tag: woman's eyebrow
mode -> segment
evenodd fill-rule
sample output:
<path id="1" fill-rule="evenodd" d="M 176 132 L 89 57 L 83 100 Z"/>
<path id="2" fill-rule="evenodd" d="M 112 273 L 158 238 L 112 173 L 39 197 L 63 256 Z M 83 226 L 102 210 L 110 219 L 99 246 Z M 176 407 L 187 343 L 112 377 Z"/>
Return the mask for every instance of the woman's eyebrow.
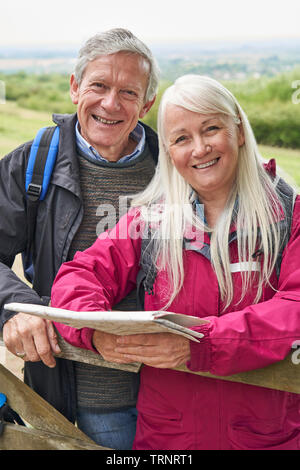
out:
<path id="1" fill-rule="evenodd" d="M 183 128 L 177 128 L 175 129 L 170 132 L 170 136 L 171 136 L 178 133 L 185 132 L 189 129 Z M 211 117 L 202 122 L 201 121 L 201 125 L 204 125 L 208 123 L 213 120 L 215 120 L 218 118 L 215 116 L 213 117 Z"/>

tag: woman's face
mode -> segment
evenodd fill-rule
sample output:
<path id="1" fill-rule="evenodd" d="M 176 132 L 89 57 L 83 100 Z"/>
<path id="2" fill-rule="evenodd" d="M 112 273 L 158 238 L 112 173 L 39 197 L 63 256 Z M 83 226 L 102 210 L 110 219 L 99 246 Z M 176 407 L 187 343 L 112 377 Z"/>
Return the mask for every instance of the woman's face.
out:
<path id="1" fill-rule="evenodd" d="M 206 115 L 193 112 L 172 104 L 168 104 L 165 114 L 165 134 L 167 146 L 171 160 L 177 170 L 194 189 L 203 201 L 227 197 L 236 176 L 239 148 L 244 142 L 244 136 L 239 126 L 235 124 L 231 118 L 220 114 Z"/>

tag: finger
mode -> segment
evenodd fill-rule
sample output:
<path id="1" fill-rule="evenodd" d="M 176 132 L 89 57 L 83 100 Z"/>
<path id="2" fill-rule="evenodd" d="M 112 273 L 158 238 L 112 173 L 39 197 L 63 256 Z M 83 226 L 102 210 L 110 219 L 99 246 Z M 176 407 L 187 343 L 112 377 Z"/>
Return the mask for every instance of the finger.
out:
<path id="1" fill-rule="evenodd" d="M 159 368 L 171 368 L 171 366 L 160 358 L 151 357 L 151 356 L 147 357 L 142 355 L 126 354 L 124 354 L 123 358 L 127 363 L 131 362 L 135 362 L 142 363 L 149 366 Z"/>
<path id="2" fill-rule="evenodd" d="M 40 359 L 47 366 L 51 368 L 55 367 L 56 363 L 55 359 L 54 359 L 51 347 L 48 336 L 46 327 L 45 326 L 45 331 L 35 335 L 34 338 L 34 343 L 36 350 L 37 353 Z"/>
<path id="3" fill-rule="evenodd" d="M 103 356 L 102 356 L 105 361 L 118 364 L 126 364 L 131 362 L 135 362 L 136 361 L 127 358 L 123 355 L 110 355 L 105 357 Z"/>
<path id="4" fill-rule="evenodd" d="M 61 350 L 58 344 L 58 341 L 56 332 L 53 323 L 47 319 L 46 324 L 47 333 L 51 348 L 53 352 L 53 353 L 57 354 L 61 353 Z"/>
<path id="5" fill-rule="evenodd" d="M 25 360 L 33 362 L 41 361 L 49 367 L 54 367 L 56 363 L 51 352 L 51 348 L 47 333 L 46 322 L 45 320 L 34 317 L 27 315 L 22 317 L 21 316 L 18 325 L 18 329 L 21 336 L 23 343 L 25 353 L 26 351 L 26 356 Z"/>
<path id="6" fill-rule="evenodd" d="M 129 355 L 124 354 L 124 360 L 126 360 L 126 362 L 135 362 L 142 363 L 151 367 L 160 368 L 169 368 L 171 369 L 176 367 L 184 363 L 184 361 L 172 358 L 171 359 L 167 358 L 149 356 L 135 355 Z"/>
<path id="7" fill-rule="evenodd" d="M 3 329 L 3 340 L 7 350 L 13 354 L 16 354 L 17 351 L 23 351 L 23 344 L 17 332 L 12 317 L 9 321 L 4 324 Z"/>
<path id="8" fill-rule="evenodd" d="M 23 347 L 23 349 L 26 354 L 26 361 L 35 362 L 40 361 L 41 359 L 36 348 L 35 342 L 33 336 L 28 334 L 29 335 L 22 335 Z"/>
<path id="9" fill-rule="evenodd" d="M 23 353 L 24 351 L 23 343 L 19 334 L 17 330 L 16 325 L 13 319 L 12 319 L 5 323 L 5 324 L 3 328 L 3 340 L 6 347 L 8 351 L 17 356 L 20 357 L 20 353 Z"/>
<path id="10" fill-rule="evenodd" d="M 135 345 L 137 346 L 142 345 L 149 344 L 153 343 L 154 338 L 152 338 L 153 334 L 138 334 L 134 335 L 129 335 L 119 336 L 116 340 L 117 344 L 120 345 Z"/>
<path id="11" fill-rule="evenodd" d="M 127 355 L 135 355 L 149 357 L 161 356 L 162 355 L 161 351 L 161 347 L 151 346 L 141 346 L 129 345 L 125 345 L 121 347 L 119 346 L 115 348 L 115 352 L 122 355 L 124 354 Z"/>

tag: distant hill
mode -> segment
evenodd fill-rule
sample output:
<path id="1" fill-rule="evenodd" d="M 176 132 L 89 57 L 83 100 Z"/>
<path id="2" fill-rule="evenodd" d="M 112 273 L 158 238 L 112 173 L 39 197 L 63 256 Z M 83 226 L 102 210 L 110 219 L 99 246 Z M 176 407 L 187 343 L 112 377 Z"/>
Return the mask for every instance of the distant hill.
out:
<path id="1" fill-rule="evenodd" d="M 161 43 L 149 44 L 160 65 L 163 79 L 172 80 L 185 73 L 197 73 L 206 74 L 222 80 L 242 80 L 252 77 L 268 76 L 270 77 L 282 72 L 287 72 L 300 65 L 300 37 L 298 38 L 275 38 L 271 40 L 249 41 L 245 40 L 237 41 L 211 41 L 171 43 Z M 63 46 L 57 47 L 46 46 L 24 47 L 0 47 L 0 71 L 6 73 L 14 73 L 21 70 L 30 73 L 70 73 L 73 69 L 74 63 L 80 46 Z"/>

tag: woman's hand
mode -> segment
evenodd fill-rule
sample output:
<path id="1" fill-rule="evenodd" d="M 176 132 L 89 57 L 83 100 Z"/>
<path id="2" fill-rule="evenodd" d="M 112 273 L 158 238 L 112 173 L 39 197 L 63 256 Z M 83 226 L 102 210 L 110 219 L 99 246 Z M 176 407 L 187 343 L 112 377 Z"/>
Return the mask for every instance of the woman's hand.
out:
<path id="1" fill-rule="evenodd" d="M 160 368 L 173 368 L 183 364 L 190 360 L 190 343 L 188 339 L 180 335 L 169 333 L 153 333 L 149 334 L 140 334 L 124 336 L 117 336 L 115 353 L 119 354 L 124 360 L 124 362 L 141 362 L 149 366 Z"/>
<path id="2" fill-rule="evenodd" d="M 103 332 L 96 329 L 93 334 L 92 341 L 94 347 L 99 353 L 103 358 L 105 360 L 111 362 L 120 363 L 124 363 L 135 362 L 134 360 L 130 361 L 124 358 L 121 354 L 116 351 L 118 345 L 117 341 L 120 337 L 114 334 Z"/>

